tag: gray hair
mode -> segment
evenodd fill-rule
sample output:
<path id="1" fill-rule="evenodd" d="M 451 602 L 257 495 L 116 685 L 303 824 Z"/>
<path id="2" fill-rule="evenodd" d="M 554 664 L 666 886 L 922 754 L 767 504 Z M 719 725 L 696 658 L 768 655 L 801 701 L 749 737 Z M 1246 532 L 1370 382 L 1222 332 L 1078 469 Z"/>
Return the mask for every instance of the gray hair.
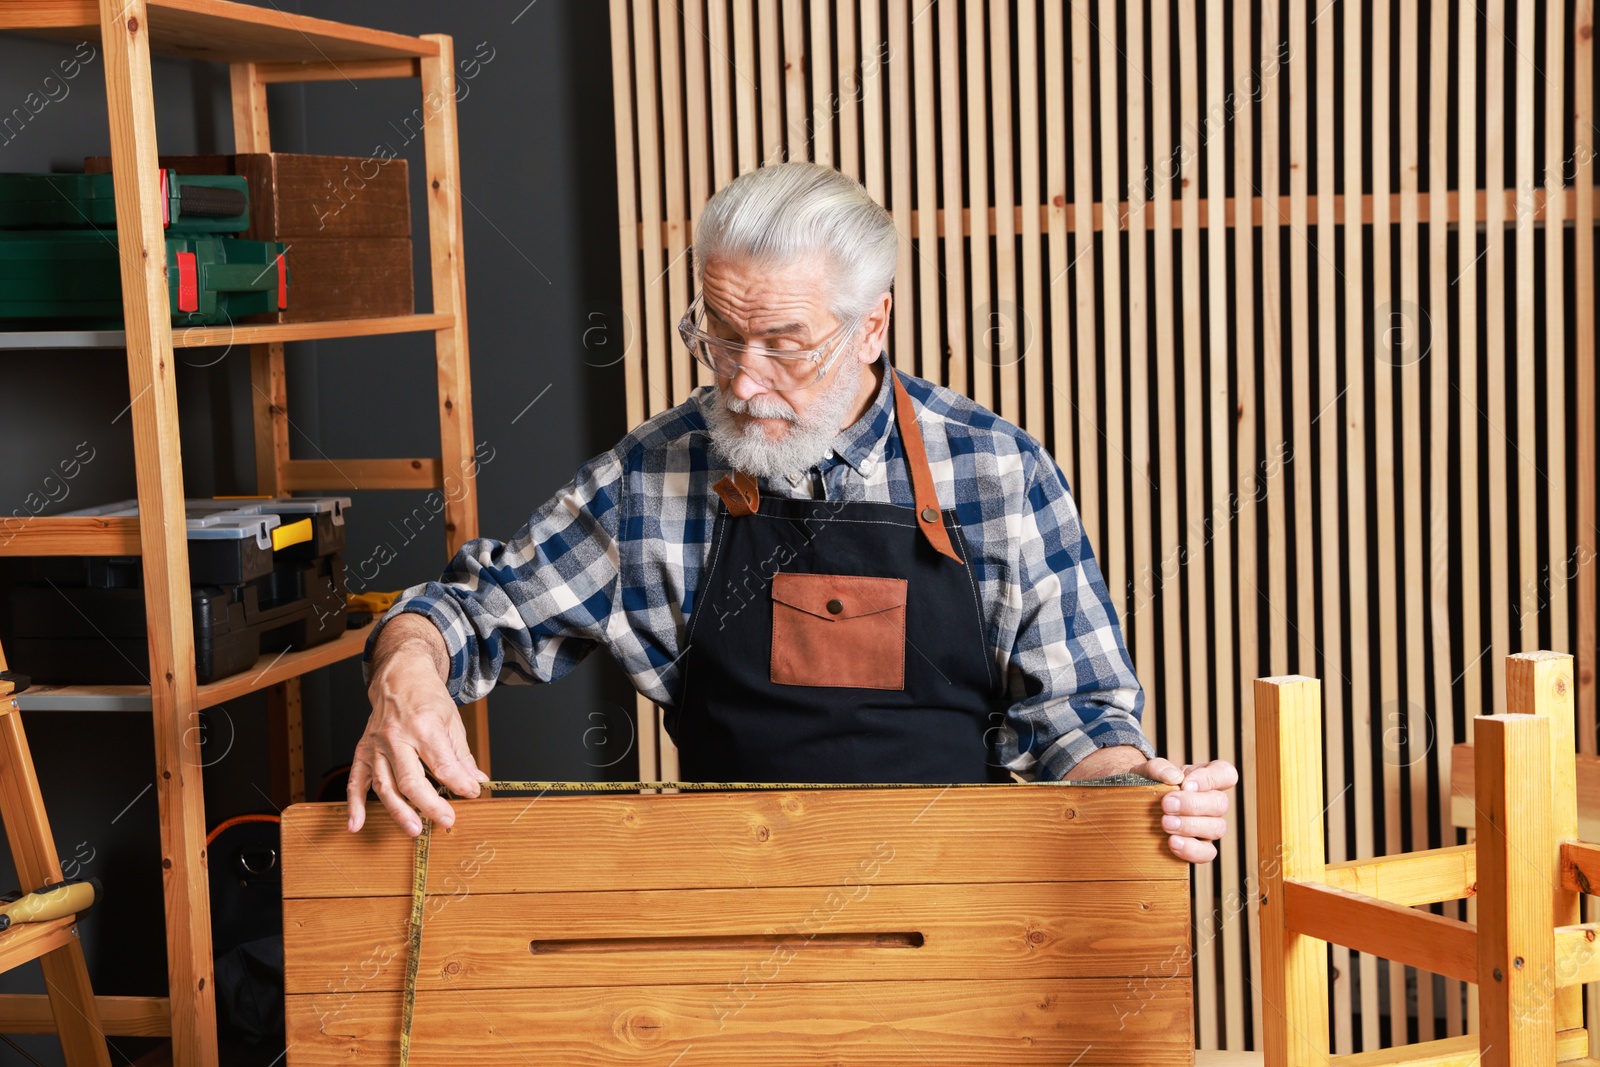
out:
<path id="1" fill-rule="evenodd" d="M 832 311 L 842 323 L 863 315 L 880 294 L 890 290 L 894 281 L 899 237 L 889 213 L 871 198 L 859 182 L 827 166 L 808 162 L 786 162 L 766 166 L 739 176 L 710 198 L 694 231 L 695 274 L 698 286 L 706 263 L 713 259 L 746 259 L 762 265 L 782 265 L 814 252 L 828 258 L 834 274 Z"/>

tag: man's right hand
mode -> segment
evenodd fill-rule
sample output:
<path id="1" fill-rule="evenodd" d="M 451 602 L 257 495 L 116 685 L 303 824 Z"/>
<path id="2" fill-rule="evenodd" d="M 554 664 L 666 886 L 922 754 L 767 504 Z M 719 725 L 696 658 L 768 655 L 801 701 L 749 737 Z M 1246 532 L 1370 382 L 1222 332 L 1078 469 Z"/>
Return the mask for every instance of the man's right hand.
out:
<path id="1" fill-rule="evenodd" d="M 474 797 L 488 776 L 479 770 L 468 747 L 463 723 L 444 681 L 449 659 L 442 635 L 424 616 L 402 613 L 387 624 L 374 651 L 368 693 L 373 709 L 354 755 L 347 793 L 348 829 L 354 833 L 364 826 L 368 787 L 376 793 L 394 821 L 413 837 L 421 832 L 421 813 L 446 829 L 453 824 L 454 812 L 424 775 L 424 764 L 440 782 L 462 797 Z"/>

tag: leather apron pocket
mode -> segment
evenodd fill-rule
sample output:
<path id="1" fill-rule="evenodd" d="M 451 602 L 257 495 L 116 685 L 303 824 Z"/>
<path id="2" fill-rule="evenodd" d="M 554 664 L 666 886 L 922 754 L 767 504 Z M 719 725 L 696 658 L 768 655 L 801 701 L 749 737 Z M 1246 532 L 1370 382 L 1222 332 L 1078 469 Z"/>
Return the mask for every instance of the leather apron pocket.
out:
<path id="1" fill-rule="evenodd" d="M 777 573 L 772 580 L 773 615 L 770 681 L 784 685 L 902 690 L 905 686 L 906 602 L 906 579 L 799 573 Z"/>

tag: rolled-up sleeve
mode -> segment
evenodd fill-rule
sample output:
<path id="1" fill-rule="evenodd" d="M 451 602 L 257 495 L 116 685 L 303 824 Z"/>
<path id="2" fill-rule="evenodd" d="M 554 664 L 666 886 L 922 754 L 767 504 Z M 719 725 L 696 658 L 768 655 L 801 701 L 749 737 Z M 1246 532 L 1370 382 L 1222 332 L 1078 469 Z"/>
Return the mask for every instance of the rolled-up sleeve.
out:
<path id="1" fill-rule="evenodd" d="M 577 665 L 602 639 L 612 613 L 618 609 L 620 577 L 618 535 L 622 466 L 614 451 L 586 463 L 573 480 L 537 510 L 509 542 L 480 538 L 463 544 L 439 579 L 409 588 L 376 625 L 362 656 L 364 677 L 369 675 L 372 652 L 386 622 L 403 613 L 426 616 L 443 634 L 449 657 L 448 690 L 458 704 L 484 697 L 502 677 L 509 682 L 552 682 Z"/>
<path id="2" fill-rule="evenodd" d="M 1035 452 L 1026 483 L 1026 501 L 1018 518 L 1015 564 L 1021 613 L 1009 662 L 1010 707 L 1002 756 L 1017 773 L 1040 780 L 1060 780 L 1087 755 L 1102 747 L 1129 745 L 1152 757 L 1155 752 L 1140 726 L 1144 697 L 1100 572 L 1063 474 L 1046 452 Z"/>

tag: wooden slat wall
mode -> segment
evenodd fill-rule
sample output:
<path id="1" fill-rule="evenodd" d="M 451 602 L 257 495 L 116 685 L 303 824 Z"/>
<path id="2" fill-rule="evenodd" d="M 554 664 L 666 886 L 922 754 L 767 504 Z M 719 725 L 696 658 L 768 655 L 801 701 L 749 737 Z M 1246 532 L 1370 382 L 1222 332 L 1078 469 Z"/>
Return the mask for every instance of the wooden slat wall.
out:
<path id="1" fill-rule="evenodd" d="M 627 366 L 630 419 L 666 410 L 697 380 L 671 330 L 693 290 L 686 248 L 705 196 L 737 173 L 776 159 L 819 159 L 858 177 L 893 213 L 903 238 L 891 349 L 895 364 L 974 396 L 1040 438 L 1066 470 L 1148 696 L 1145 725 L 1161 751 L 1230 758 L 1246 770 L 1230 839 L 1196 884 L 1197 1037 L 1204 1046 L 1250 1047 L 1262 1020 L 1255 955 L 1252 678 L 1295 671 L 1324 679 L 1331 859 L 1457 844 L 1447 818 L 1450 749 L 1478 713 L 1503 710 L 1505 655 L 1542 646 L 1576 653 L 1580 748 L 1595 753 L 1595 90 L 1591 0 L 1484 0 L 1480 5 L 1402 0 L 1172 0 L 1003 3 L 998 0 L 612 0 L 625 310 L 642 345 Z M 1421 1037 L 1459 1034 L 1475 1014 L 1464 985 L 1341 951 L 1332 985 L 1335 1052 L 1371 1049 L 1405 1037 L 1390 1019 L 1419 1004 Z M 665 735 L 644 774 L 675 765 Z"/>

